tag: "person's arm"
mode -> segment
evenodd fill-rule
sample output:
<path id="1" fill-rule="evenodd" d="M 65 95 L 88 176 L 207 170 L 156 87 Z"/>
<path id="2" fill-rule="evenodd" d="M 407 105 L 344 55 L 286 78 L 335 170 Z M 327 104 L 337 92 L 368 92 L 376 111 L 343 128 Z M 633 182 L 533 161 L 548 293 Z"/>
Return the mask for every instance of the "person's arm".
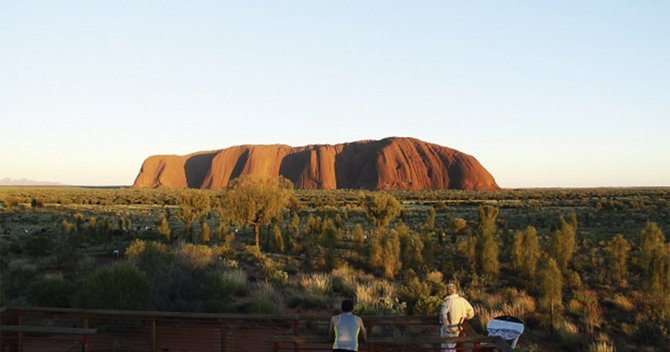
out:
<path id="1" fill-rule="evenodd" d="M 466 307 L 466 314 L 465 319 L 468 320 L 472 319 L 474 316 L 474 310 L 470 303 L 466 300 L 465 299 Z"/>
<path id="2" fill-rule="evenodd" d="M 365 341 L 367 341 L 367 333 L 364 325 L 362 319 L 359 318 L 358 321 L 360 328 L 360 335 L 362 336 L 362 340 Z"/>
<path id="3" fill-rule="evenodd" d="M 446 302 L 443 302 L 442 307 L 441 305 L 439 320 L 441 325 L 449 324 L 451 323 L 447 323 L 448 319 L 447 317 L 448 309 Z"/>
<path id="4" fill-rule="evenodd" d="M 334 338 L 334 318 L 336 317 L 331 317 L 329 325 L 329 330 L 328 328 L 329 334 L 329 338 L 327 339 L 332 342 Z"/>

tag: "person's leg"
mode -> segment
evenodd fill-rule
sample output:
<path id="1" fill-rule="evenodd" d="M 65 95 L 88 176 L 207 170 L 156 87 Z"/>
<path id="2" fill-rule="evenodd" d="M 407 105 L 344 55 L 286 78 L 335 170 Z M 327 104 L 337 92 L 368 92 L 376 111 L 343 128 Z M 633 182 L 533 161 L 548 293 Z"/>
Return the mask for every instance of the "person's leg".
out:
<path id="1" fill-rule="evenodd" d="M 440 330 L 440 336 L 443 337 L 454 337 L 458 336 L 458 333 L 453 332 L 445 326 L 442 326 Z M 449 343 L 443 342 L 441 345 L 441 352 L 456 352 L 455 348 L 457 344 L 453 343 Z"/>

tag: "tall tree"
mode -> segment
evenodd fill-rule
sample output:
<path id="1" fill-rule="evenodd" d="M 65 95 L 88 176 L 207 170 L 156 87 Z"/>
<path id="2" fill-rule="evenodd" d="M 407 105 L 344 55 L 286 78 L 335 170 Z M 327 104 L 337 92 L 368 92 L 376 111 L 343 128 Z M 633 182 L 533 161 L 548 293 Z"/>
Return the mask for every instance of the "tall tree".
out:
<path id="1" fill-rule="evenodd" d="M 626 282 L 626 277 L 628 276 L 627 261 L 631 247 L 627 240 L 620 234 L 616 234 L 609 242 L 607 248 L 607 256 L 608 268 L 607 272 L 611 281 L 619 287 L 625 286 Z"/>
<path id="2" fill-rule="evenodd" d="M 232 221 L 239 226 L 243 226 L 250 225 L 254 227 L 255 239 L 256 247 L 260 250 L 259 242 L 260 234 L 260 227 L 268 224 L 274 219 L 279 219 L 281 213 L 290 203 L 293 196 L 293 186 L 291 182 L 283 177 L 275 178 L 252 176 L 243 176 L 232 181 L 225 197 L 225 207 Z"/>
<path id="3" fill-rule="evenodd" d="M 364 247 L 365 239 L 365 234 L 361 225 L 361 224 L 356 223 L 354 227 L 353 232 L 353 239 L 354 249 L 355 249 L 357 253 L 361 254 Z"/>
<path id="4" fill-rule="evenodd" d="M 540 284 L 540 308 L 547 318 L 548 317 L 547 321 L 553 330 L 560 322 L 563 308 L 562 305 L 562 295 L 563 281 L 561 272 L 555 259 L 553 258 L 549 258 L 544 263 L 539 272 Z"/>
<path id="5" fill-rule="evenodd" d="M 640 233 L 640 264 L 645 274 L 648 275 L 650 271 L 651 262 L 658 247 L 664 245 L 665 241 L 665 237 L 661 229 L 655 222 L 647 221 Z"/>
<path id="6" fill-rule="evenodd" d="M 576 246 L 576 219 L 573 215 L 570 222 L 566 221 L 563 217 L 560 217 L 558 229 L 554 230 L 551 235 L 550 254 L 556 261 L 562 272 L 566 271 L 568 265 L 574 254 Z"/>
<path id="7" fill-rule="evenodd" d="M 159 233 L 165 237 L 168 241 L 170 240 L 171 230 L 169 224 L 168 217 L 164 214 L 163 214 L 160 221 L 159 226 Z"/>
<path id="8" fill-rule="evenodd" d="M 649 268 L 649 275 L 647 281 L 647 287 L 649 291 L 649 295 L 653 302 L 657 302 L 657 313 L 660 319 L 667 322 L 670 318 L 670 245 L 662 245 L 655 247 L 653 254 L 652 252 Z"/>
<path id="9" fill-rule="evenodd" d="M 201 243 L 202 243 L 206 244 L 210 242 L 211 236 L 211 229 L 207 221 L 201 221 Z"/>
<path id="10" fill-rule="evenodd" d="M 273 249 L 279 253 L 284 253 L 285 251 L 284 238 L 283 240 L 282 232 L 280 226 L 279 226 L 275 224 L 273 227 L 272 232 L 272 241 L 271 241 Z"/>
<path id="11" fill-rule="evenodd" d="M 202 190 L 185 190 L 180 192 L 178 200 L 180 209 L 179 215 L 178 216 L 181 221 L 183 221 L 192 240 L 193 240 L 193 225 L 196 220 L 203 222 L 205 217 L 211 211 L 211 201 L 208 195 Z"/>
<path id="12" fill-rule="evenodd" d="M 386 232 L 382 240 L 382 251 L 383 255 L 382 259 L 383 271 L 385 277 L 389 279 L 394 279 L 396 274 L 400 271 L 402 264 L 400 258 L 400 242 L 398 233 L 394 230 Z"/>
<path id="13" fill-rule="evenodd" d="M 377 192 L 378 193 L 368 193 L 361 198 L 361 205 L 365 212 L 368 219 L 376 229 L 380 232 L 396 217 L 400 214 L 401 208 L 400 202 L 393 196 L 389 194 Z"/>
<path id="14" fill-rule="evenodd" d="M 325 251 L 325 266 L 327 270 L 332 270 L 338 266 L 338 259 L 336 254 L 337 246 L 341 242 L 342 238 L 342 233 L 341 229 L 337 227 L 336 222 L 331 219 L 325 219 L 323 227 L 323 233 L 321 236 L 321 242 L 324 247 Z"/>
<path id="15" fill-rule="evenodd" d="M 430 207 L 428 212 L 428 216 L 426 220 L 425 226 L 426 232 L 431 233 L 435 231 L 436 217 L 436 212 L 434 207 Z"/>
<path id="16" fill-rule="evenodd" d="M 532 226 L 528 226 L 524 231 L 517 231 L 514 238 L 514 242 L 512 250 L 512 255 L 513 267 L 518 271 L 528 284 L 533 284 L 535 280 L 537 265 L 541 254 L 540 249 L 539 240 L 536 229 Z"/>
<path id="17" fill-rule="evenodd" d="M 496 225 L 496 219 L 500 209 L 492 206 L 486 205 L 479 207 L 479 225 L 477 229 L 476 255 L 477 259 L 477 263 L 481 274 L 486 278 L 490 280 L 495 280 L 499 274 L 500 267 L 499 262 L 499 248 L 496 239 L 497 226 Z"/>

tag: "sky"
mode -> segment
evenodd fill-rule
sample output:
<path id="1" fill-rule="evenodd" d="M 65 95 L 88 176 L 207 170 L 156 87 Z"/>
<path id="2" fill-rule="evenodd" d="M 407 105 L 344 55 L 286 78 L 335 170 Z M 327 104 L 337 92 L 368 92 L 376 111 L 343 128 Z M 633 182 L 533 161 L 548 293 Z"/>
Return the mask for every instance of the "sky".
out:
<path id="1" fill-rule="evenodd" d="M 0 0 L 0 179 L 10 177 L 77 185 L 132 185 L 144 159 L 153 154 L 186 154 L 244 144 L 330 144 L 405 135 L 449 147 L 475 156 L 503 188 L 550 187 L 670 186 L 670 1 L 511 1 L 343 1 L 200 1 L 141 1 L 62 1 Z"/>

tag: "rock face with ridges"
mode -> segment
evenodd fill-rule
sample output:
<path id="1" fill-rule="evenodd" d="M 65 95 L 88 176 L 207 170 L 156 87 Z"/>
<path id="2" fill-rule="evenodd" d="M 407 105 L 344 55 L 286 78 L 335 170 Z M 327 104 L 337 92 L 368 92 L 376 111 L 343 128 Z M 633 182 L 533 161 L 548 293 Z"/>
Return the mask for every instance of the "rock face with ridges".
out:
<path id="1" fill-rule="evenodd" d="M 456 150 L 410 138 L 393 137 L 377 141 L 363 141 L 333 145 L 311 145 L 300 147 L 292 147 L 285 145 L 242 145 L 215 151 L 199 152 L 183 156 L 171 155 L 161 155 L 151 156 L 145 160 L 132 187 L 139 188 L 192 188 L 217 189 L 226 187 L 231 179 L 244 175 L 255 175 L 275 177 L 282 176 L 292 181 L 297 189 L 349 189 L 404 190 L 455 189 L 488 191 L 500 189 L 491 174 L 473 157 Z"/>

